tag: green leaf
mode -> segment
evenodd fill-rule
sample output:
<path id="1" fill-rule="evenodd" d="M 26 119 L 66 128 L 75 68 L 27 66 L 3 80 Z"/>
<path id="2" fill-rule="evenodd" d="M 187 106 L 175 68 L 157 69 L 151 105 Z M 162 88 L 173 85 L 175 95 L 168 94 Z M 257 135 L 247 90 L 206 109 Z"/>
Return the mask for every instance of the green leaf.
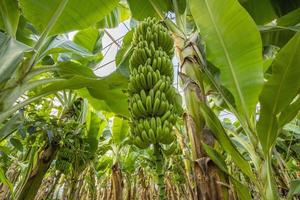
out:
<path id="1" fill-rule="evenodd" d="M 13 184 L 9 181 L 5 175 L 5 174 L 2 168 L 0 168 L 0 182 L 8 186 L 10 190 L 11 194 L 13 194 Z"/>
<path id="2" fill-rule="evenodd" d="M 40 32 L 46 29 L 50 22 L 52 27 L 49 35 L 54 35 L 60 33 L 68 32 L 73 30 L 77 30 L 84 29 L 94 24 L 100 20 L 109 13 L 110 13 L 112 9 L 118 5 L 118 0 L 112 0 L 108 1 L 104 0 L 89 0 L 88 3 L 84 1 L 78 0 L 20 0 L 20 6 L 25 17 L 31 22 L 32 22 L 36 29 Z M 60 10 L 60 12 L 56 11 Z"/>
<path id="3" fill-rule="evenodd" d="M 90 74 L 91 69 L 72 62 L 68 62 L 64 66 L 64 68 L 69 68 L 74 74 L 67 73 L 63 74 L 63 71 L 59 71 L 61 76 L 68 75 L 69 77 L 68 79 L 53 83 L 48 85 L 41 90 L 40 94 L 51 92 L 55 93 L 55 92 L 66 89 L 70 89 L 77 90 L 86 88 L 86 90 L 81 90 L 77 92 L 82 96 L 86 97 L 95 104 L 100 103 L 99 107 L 93 107 L 98 110 L 103 110 L 116 113 L 121 115 L 125 117 L 129 117 L 128 107 L 127 96 L 124 91 L 127 90 L 128 78 L 122 74 L 121 67 L 111 74 L 105 77 L 99 77 Z M 77 67 L 82 70 L 73 70 L 73 67 Z"/>
<path id="4" fill-rule="evenodd" d="M 112 130 L 112 137 L 114 144 L 120 145 L 124 140 L 126 138 L 128 131 L 129 128 L 128 121 L 122 118 L 115 116 L 113 121 Z"/>
<path id="5" fill-rule="evenodd" d="M 292 124 L 286 124 L 283 129 L 294 133 L 300 135 L 300 127 L 298 125 Z"/>
<path id="6" fill-rule="evenodd" d="M 79 75 L 84 77 L 93 78 L 97 78 L 97 77 L 90 68 L 87 67 L 77 63 L 69 61 L 65 62 L 63 62 L 58 64 L 57 67 L 59 68 L 58 72 L 59 72 L 60 77 L 66 78 L 70 78 L 74 76 L 75 75 Z"/>
<path id="7" fill-rule="evenodd" d="M 99 171 L 102 172 L 109 168 L 111 168 L 111 167 L 113 163 L 112 157 L 111 156 L 107 156 L 106 155 L 102 156 L 97 165 L 96 169 L 99 173 Z"/>
<path id="8" fill-rule="evenodd" d="M 102 132 L 106 124 L 106 120 L 101 119 L 96 113 L 90 111 L 88 114 L 86 123 L 87 125 L 87 134 L 86 136 L 89 146 L 88 150 L 91 155 L 94 155 L 96 152 L 98 148 L 99 139 L 100 135 L 99 133 Z"/>
<path id="9" fill-rule="evenodd" d="M 237 197 L 238 196 L 240 200 L 248 200 L 252 199 L 251 195 L 249 191 L 248 187 L 243 184 L 240 183 L 240 182 L 233 178 L 230 178 L 231 181 L 234 186 L 234 189 L 237 193 Z"/>
<path id="10" fill-rule="evenodd" d="M 224 172 L 228 174 L 228 170 L 226 164 L 224 160 L 219 154 L 216 150 L 204 143 L 202 143 L 203 146 L 205 151 L 207 154 L 213 161 L 218 167 L 220 169 Z"/>
<path id="11" fill-rule="evenodd" d="M 297 9 L 292 11 L 285 15 L 281 17 L 277 20 L 277 24 L 280 26 L 291 26 L 296 25 L 300 23 L 300 8 Z"/>
<path id="12" fill-rule="evenodd" d="M 116 9 L 113 9 L 111 13 L 110 13 L 106 16 L 101 21 L 97 23 L 97 28 L 103 28 L 101 29 L 108 28 L 113 28 L 117 27 L 120 23 L 121 21 L 120 16 L 120 12 L 118 8 L 114 8 Z"/>
<path id="13" fill-rule="evenodd" d="M 247 187 L 234 178 L 234 176 L 229 173 L 227 167 L 226 163 L 225 163 L 224 159 L 216 150 L 209 146 L 204 143 L 203 142 L 203 146 L 205 151 L 215 164 L 224 172 L 229 175 L 230 180 L 233 184 L 235 187 L 235 191 L 236 191 L 239 198 L 239 199 L 244 200 L 250 200 L 251 198 L 250 192 L 249 191 Z"/>
<path id="14" fill-rule="evenodd" d="M 32 25 L 21 15 L 19 19 L 19 21 L 16 36 L 17 41 L 21 42 L 29 46 L 33 46 L 33 45 L 35 42 L 35 38 L 31 37 L 34 35 L 35 35 L 35 31 Z"/>
<path id="15" fill-rule="evenodd" d="M 276 18 L 277 18 L 277 16 L 270 1 L 268 0 L 240 0 L 240 1 L 242 5 L 248 12 L 255 21 L 256 23 L 260 25 L 270 22 Z"/>
<path id="16" fill-rule="evenodd" d="M 284 1 L 280 0 L 271 0 L 271 2 L 276 12 L 279 17 L 283 16 L 300 7 L 300 1 L 296 0 L 288 0 Z"/>
<path id="17" fill-rule="evenodd" d="M 27 91 L 36 89 L 42 86 L 46 86 L 48 84 L 56 82 L 56 83 L 63 80 L 62 79 L 56 78 L 45 78 L 43 79 L 33 80 L 26 82 L 21 83 L 12 88 L 11 89 L 11 90 L 4 91 L 1 100 L 2 105 L 1 109 L 2 111 L 6 111 L 10 109 L 11 107 L 16 101 L 19 97 Z"/>
<path id="18" fill-rule="evenodd" d="M 249 15 L 236 0 L 225 0 L 221 1 L 217 0 L 190 0 L 190 8 L 195 22 L 202 37 L 206 44 L 207 55 L 207 59 L 220 70 L 222 83 L 234 96 L 238 111 L 244 115 L 248 119 L 252 116 L 256 106 L 263 82 L 263 65 L 261 39 L 255 23 L 253 21 Z"/>
<path id="19" fill-rule="evenodd" d="M 97 42 L 100 36 L 99 30 L 98 30 L 95 28 L 90 27 L 90 28 L 85 29 L 77 32 L 73 39 L 74 43 L 75 43 L 85 48 L 91 52 L 93 52 L 95 48 Z"/>
<path id="20" fill-rule="evenodd" d="M 279 126 L 280 127 L 282 127 L 289 122 L 294 119 L 297 114 L 299 113 L 300 107 L 300 99 L 298 96 L 298 99 L 290 104 L 291 105 L 286 106 L 281 113 L 278 120 Z"/>
<path id="21" fill-rule="evenodd" d="M 57 36 L 51 41 L 45 50 L 43 50 L 43 51 L 39 57 L 40 57 L 40 59 L 46 56 L 46 55 L 62 53 L 67 53 L 69 52 L 80 56 L 86 58 L 93 58 L 95 55 L 90 51 L 84 47 L 80 46 L 67 38 L 64 36 Z"/>
<path id="22" fill-rule="evenodd" d="M 6 81 L 10 78 L 20 62 L 23 58 L 23 54 L 25 51 L 30 49 L 31 48 L 22 43 L 18 42 L 14 39 L 5 35 L 4 33 L 0 32 L 0 61 L 1 65 L 0 70 L 0 85 Z"/>
<path id="23" fill-rule="evenodd" d="M 224 150 L 231 155 L 231 157 L 235 163 L 241 170 L 243 172 L 250 178 L 252 179 L 255 177 L 251 170 L 251 168 L 249 164 L 238 151 L 226 133 L 221 123 L 217 117 L 209 107 L 203 103 L 199 103 L 201 113 L 205 119 L 208 127 L 211 129 L 214 136 L 221 145 Z"/>
<path id="24" fill-rule="evenodd" d="M 179 14 L 184 14 L 184 13 L 186 10 L 187 4 L 187 0 L 175 0 L 177 5 Z"/>
<path id="25" fill-rule="evenodd" d="M 266 26 L 258 26 L 260 32 L 264 33 L 265 32 L 270 32 L 283 31 L 288 30 L 296 32 L 300 30 L 300 26 L 285 26 L 287 27 L 279 26 L 272 25 L 268 25 Z"/>
<path id="26" fill-rule="evenodd" d="M 10 141 L 11 144 L 18 150 L 22 152 L 23 150 L 23 145 L 19 139 L 15 138 L 11 138 Z"/>
<path id="27" fill-rule="evenodd" d="M 16 33 L 18 25 L 20 13 L 19 12 L 18 5 L 18 1 L 16 0 L 1 0 L 0 3 L 0 29 L 5 30 L 9 35 L 14 37 Z"/>
<path id="28" fill-rule="evenodd" d="M 294 36 L 295 32 L 300 30 L 300 25 L 296 25 L 300 23 L 300 8 L 299 8 L 277 19 L 277 26 L 270 26 L 260 27 L 261 34 L 263 43 L 264 46 L 269 45 L 274 45 L 280 47 L 282 47 Z"/>
<path id="29" fill-rule="evenodd" d="M 0 130 L 0 141 L 1 141 L 7 137 L 9 135 L 15 131 L 16 131 L 18 126 L 21 122 L 20 117 L 20 113 L 17 114 L 10 118 Z"/>
<path id="30" fill-rule="evenodd" d="M 170 7 L 169 1 L 167 0 L 127 0 L 128 4 L 132 14 L 132 17 L 136 19 L 137 20 L 142 20 L 147 17 L 158 17 L 158 16 L 150 1 L 152 1 L 158 5 L 160 6 L 160 10 L 167 11 Z"/>
<path id="31" fill-rule="evenodd" d="M 277 55 L 273 63 L 272 68 L 272 74 L 268 80 L 264 85 L 263 89 L 260 96 L 260 102 L 261 106 L 260 117 L 257 125 L 258 135 L 263 149 L 265 153 L 269 152 L 275 141 L 278 133 L 278 122 L 277 115 L 282 112 L 284 108 L 290 104 L 296 96 L 300 88 L 300 81 L 299 77 L 300 71 L 299 64 L 300 66 L 300 33 L 299 31 Z"/>
<path id="32" fill-rule="evenodd" d="M 290 200 L 292 200 L 292 197 L 297 194 L 300 194 L 300 179 L 294 179 L 296 180 L 292 180 L 290 183 L 290 188 L 287 199 Z"/>

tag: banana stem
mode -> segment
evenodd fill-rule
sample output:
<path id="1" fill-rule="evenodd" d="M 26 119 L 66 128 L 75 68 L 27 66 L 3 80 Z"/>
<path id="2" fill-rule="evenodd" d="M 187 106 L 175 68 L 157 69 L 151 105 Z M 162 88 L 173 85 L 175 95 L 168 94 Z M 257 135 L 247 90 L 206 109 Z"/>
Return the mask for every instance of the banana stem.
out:
<path id="1" fill-rule="evenodd" d="M 165 186 L 164 182 L 163 165 L 163 156 L 160 145 L 159 144 L 155 144 L 154 147 L 154 154 L 156 158 L 156 168 L 157 182 L 159 193 L 159 199 L 161 200 L 165 200 L 166 198 Z"/>

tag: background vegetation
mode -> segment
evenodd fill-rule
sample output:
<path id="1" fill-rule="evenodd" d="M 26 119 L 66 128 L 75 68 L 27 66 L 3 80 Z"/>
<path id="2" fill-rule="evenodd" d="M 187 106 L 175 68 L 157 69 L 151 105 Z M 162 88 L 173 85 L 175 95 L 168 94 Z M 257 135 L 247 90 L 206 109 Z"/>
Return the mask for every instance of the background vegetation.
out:
<path id="1" fill-rule="evenodd" d="M 156 171 L 157 165 L 153 148 L 141 149 L 134 145 L 129 126 L 131 122 L 128 106 L 129 59 L 132 53 L 133 32 L 141 21 L 148 17 L 156 17 L 169 32 L 174 42 L 175 57 L 180 66 L 175 74 L 181 80 L 177 83 L 181 113 L 172 131 L 177 138 L 171 145 L 162 145 L 163 186 L 166 194 L 160 198 L 175 199 L 266 199 L 298 199 L 300 191 L 300 130 L 299 123 L 300 95 L 300 1 L 296 0 L 114 0 L 102 0 L 1 0 L 0 8 L 0 199 L 116 199 L 159 199 L 159 192 Z M 116 71 L 104 77 L 97 76 L 94 71 L 102 59 L 102 37 L 106 29 L 115 27 L 126 20 L 130 20 L 131 30 L 126 35 L 116 57 Z M 229 118 L 221 117 L 225 113 L 229 113 Z M 75 33 L 74 37 L 70 37 L 70 32 Z"/>

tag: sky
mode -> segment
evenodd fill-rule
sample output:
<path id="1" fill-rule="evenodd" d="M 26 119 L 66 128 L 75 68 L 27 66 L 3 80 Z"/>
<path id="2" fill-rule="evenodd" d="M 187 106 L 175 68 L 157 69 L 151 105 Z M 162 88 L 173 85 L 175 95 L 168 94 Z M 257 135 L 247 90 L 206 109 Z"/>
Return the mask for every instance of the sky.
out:
<path id="1" fill-rule="evenodd" d="M 116 69 L 116 65 L 114 61 L 116 55 L 119 48 L 117 44 L 115 44 L 109 36 L 109 35 L 115 39 L 113 40 L 117 40 L 118 43 L 121 47 L 123 35 L 124 36 L 128 32 L 130 27 L 129 20 L 125 20 L 123 25 L 123 23 L 119 23 L 118 27 L 111 29 L 106 29 L 104 30 L 108 33 L 104 33 L 104 35 L 102 39 L 102 46 L 103 48 L 102 53 L 104 56 L 103 60 L 99 63 L 99 65 L 95 67 L 96 71 L 95 69 L 94 73 L 100 76 L 105 76 L 111 73 Z"/>

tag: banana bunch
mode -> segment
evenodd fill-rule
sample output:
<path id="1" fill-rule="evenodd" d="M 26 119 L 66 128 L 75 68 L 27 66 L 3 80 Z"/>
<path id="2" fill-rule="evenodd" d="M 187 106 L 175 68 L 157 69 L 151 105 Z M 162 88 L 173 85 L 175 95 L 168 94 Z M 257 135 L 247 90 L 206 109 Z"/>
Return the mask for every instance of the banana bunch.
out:
<path id="1" fill-rule="evenodd" d="M 74 159 L 74 156 L 71 149 L 67 148 L 62 148 L 58 153 L 58 157 L 63 160 L 68 161 L 66 162 L 72 163 Z"/>
<path id="2" fill-rule="evenodd" d="M 74 156 L 71 150 L 71 149 L 64 147 L 58 152 L 57 157 L 55 164 L 56 169 L 60 171 L 65 174 L 68 172 L 74 159 Z"/>
<path id="3" fill-rule="evenodd" d="M 138 26 L 134 34 L 132 44 L 134 49 L 129 61 L 130 67 L 130 79 L 128 87 L 129 95 L 129 108 L 131 115 L 131 132 L 134 143 L 141 148 L 147 148 L 151 144 L 155 144 L 159 143 L 167 145 L 172 143 L 175 138 L 172 128 L 176 120 L 177 115 L 174 108 L 175 98 L 176 93 L 172 85 L 173 79 L 173 66 L 171 60 L 173 53 L 173 41 L 165 28 L 154 18 L 148 18 Z"/>
<path id="4" fill-rule="evenodd" d="M 160 24 L 158 20 L 154 18 L 147 18 L 147 19 L 140 23 L 136 30 L 134 35 L 132 45 L 137 47 L 140 42 L 148 43 L 145 45 L 151 45 L 149 44 L 153 43 L 155 49 L 160 49 L 162 50 L 169 55 L 170 58 L 172 58 L 174 52 L 173 45 L 173 41 L 168 32 L 166 28 Z"/>
<path id="5" fill-rule="evenodd" d="M 55 165 L 56 170 L 58 170 L 65 174 L 67 174 L 69 171 L 71 165 L 70 164 L 70 163 L 64 160 L 56 160 Z"/>

